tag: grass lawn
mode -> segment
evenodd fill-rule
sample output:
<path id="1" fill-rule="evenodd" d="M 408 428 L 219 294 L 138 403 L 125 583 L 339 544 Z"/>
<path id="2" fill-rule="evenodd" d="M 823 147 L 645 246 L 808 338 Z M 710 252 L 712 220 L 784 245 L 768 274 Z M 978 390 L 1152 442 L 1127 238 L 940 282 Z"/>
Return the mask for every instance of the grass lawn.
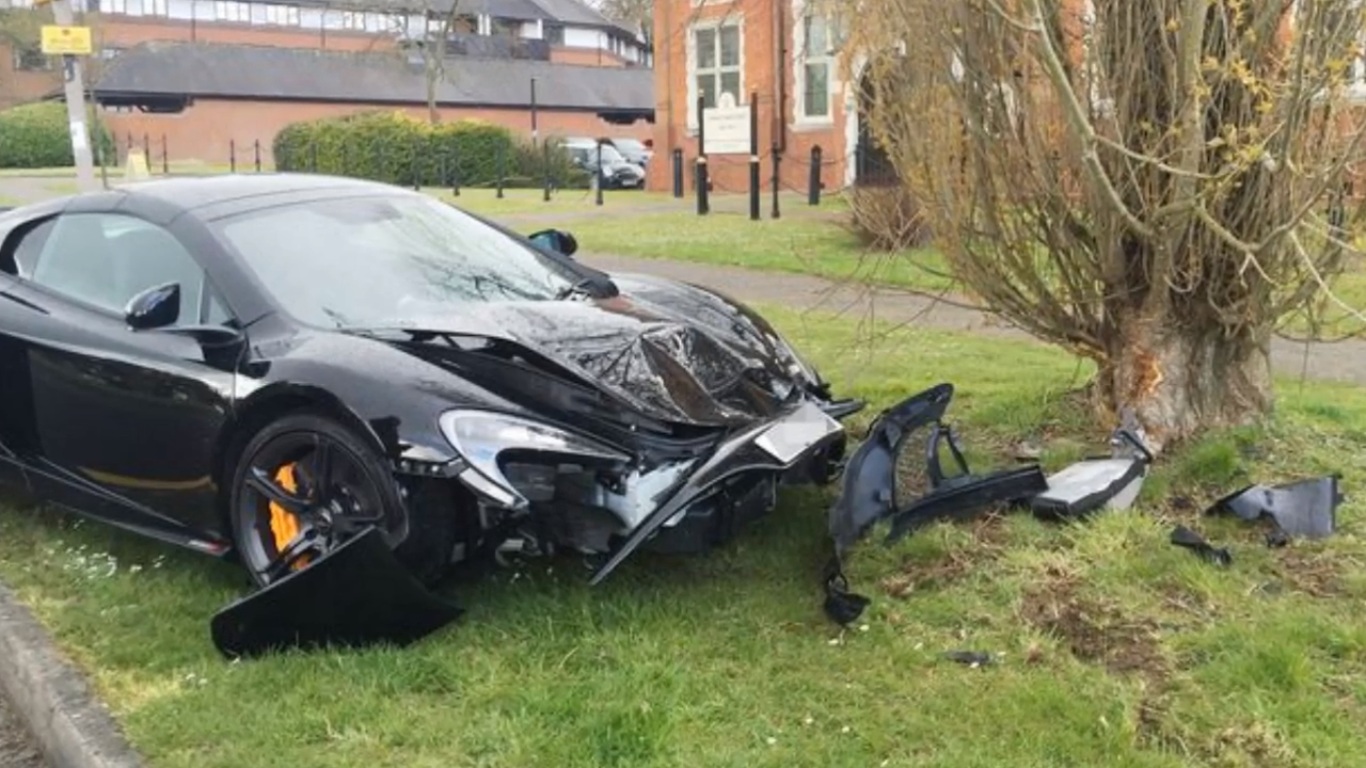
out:
<path id="1" fill-rule="evenodd" d="M 814 275 L 837 280 L 850 280 L 937 292 L 958 292 L 963 287 L 949 275 L 942 255 L 932 248 L 892 253 L 871 253 L 844 227 L 837 213 L 848 210 L 847 202 L 832 197 L 816 209 L 790 203 L 786 219 L 750 221 L 747 216 L 727 213 L 701 217 L 690 211 L 648 213 L 632 216 L 629 228 L 613 217 L 567 222 L 565 227 L 573 231 L 584 251 L 636 257 L 719 264 Z M 1303 334 L 1317 326 L 1320 338 L 1329 338 L 1366 332 L 1366 321 L 1324 298 L 1313 325 L 1304 313 L 1284 319 L 1283 327 L 1290 333 Z M 1339 277 L 1333 287 L 1339 299 L 1349 307 L 1366 316 L 1366 268 L 1359 267 Z"/>
<path id="2" fill-rule="evenodd" d="M 172 160 L 166 165 L 172 174 L 199 175 L 224 174 L 229 173 L 233 167 L 228 162 L 212 163 L 199 160 Z M 75 166 L 22 169 L 0 169 L 0 178 L 15 177 L 76 178 Z M 244 148 L 238 147 L 237 173 L 255 172 L 251 145 L 247 144 Z M 152 146 L 152 156 L 148 158 L 149 170 L 155 175 L 160 175 L 163 167 L 161 159 L 159 146 Z M 111 180 L 122 179 L 123 166 L 115 163 L 111 160 L 106 168 Z M 266 172 L 273 170 L 273 165 L 264 162 L 262 170 Z M 101 172 L 97 164 L 95 170 L 97 178 Z M 137 145 L 135 149 L 141 150 L 141 145 Z"/>
<path id="3" fill-rule="evenodd" d="M 818 573 L 827 555 L 822 491 L 787 491 L 779 512 L 706 558 L 634 558 L 599 589 L 588 589 L 583 568 L 571 559 L 457 590 L 469 613 L 461 622 L 409 649 L 298 655 L 231 664 L 215 656 L 206 626 L 213 611 L 247 589 L 236 569 L 52 514 L 0 511 L 0 572 L 91 676 L 136 745 L 155 766 L 728 766 L 1359 765 L 1366 761 L 1366 632 L 1358 603 L 1366 594 L 1360 500 L 1342 507 L 1340 533 L 1324 542 L 1268 551 L 1255 526 L 1198 518 L 1199 508 L 1244 483 L 1342 471 L 1349 496 L 1366 483 L 1366 390 L 1282 383 L 1278 415 L 1266 429 L 1216 435 L 1165 458 L 1137 509 L 1062 528 L 1019 515 L 931 528 L 891 548 L 868 540 L 850 564 L 854 586 L 875 597 L 863 625 L 843 633 L 821 614 Z M 960 394 L 950 411 L 981 469 L 1006 462 L 1005 448 L 1023 437 L 1044 439 L 1049 468 L 1101 447 L 1102 431 L 1088 428 L 1072 390 L 1086 374 L 1066 355 L 1040 346 L 905 328 L 858 344 L 850 321 L 763 308 L 844 391 L 871 399 L 870 416 L 893 399 L 941 380 L 956 381 Z M 1234 566 L 1220 570 L 1166 543 L 1173 522 L 1184 521 L 1234 549 Z M 941 659 L 940 653 L 961 648 L 1005 654 L 997 665 L 972 669 Z"/>
<path id="4" fill-rule="evenodd" d="M 669 193 L 632 190 L 607 190 L 604 194 L 604 204 L 597 207 L 594 192 L 586 189 L 565 189 L 553 191 L 551 200 L 546 202 L 541 189 L 504 189 L 504 199 L 497 198 L 495 190 L 483 188 L 462 188 L 459 197 L 451 195 L 449 189 L 426 188 L 425 190 L 472 212 L 493 217 L 535 215 L 553 216 L 570 213 L 575 217 L 564 225 L 577 233 L 584 215 L 600 216 L 604 225 L 613 224 L 630 232 L 638 231 L 635 222 L 642 219 L 648 225 L 652 223 L 655 216 L 678 217 L 689 211 L 695 212 L 695 200 L 691 198 L 676 199 Z M 847 210 L 847 204 L 838 195 L 824 198 L 820 207 L 811 210 L 802 197 L 785 192 L 780 201 L 783 210 L 793 210 L 800 216 L 812 210 L 828 213 Z M 713 209 L 730 217 L 742 212 L 747 216 L 749 199 L 744 195 L 722 195 L 713 198 Z M 632 224 L 622 228 L 622 215 L 630 215 Z M 764 197 L 764 216 L 768 216 L 769 198 Z"/>
<path id="5" fill-rule="evenodd" d="M 498 199 L 495 188 L 462 188 L 459 196 L 453 196 L 449 188 L 426 188 L 425 190 L 472 212 L 492 217 L 527 214 L 595 213 L 600 212 L 609 218 L 623 211 L 646 206 L 668 205 L 672 200 L 671 196 L 660 193 L 640 191 L 605 191 L 604 204 L 600 209 L 595 203 L 594 192 L 582 189 L 564 189 L 552 191 L 551 201 L 546 202 L 542 189 L 504 189 L 504 198 Z"/>
<path id="6" fill-rule="evenodd" d="M 942 257 L 931 249 L 889 255 L 868 252 L 837 218 L 813 214 L 809 208 L 793 206 L 783 218 L 752 221 L 747 216 L 728 213 L 699 217 L 694 211 L 647 214 L 632 217 L 629 226 L 610 218 L 576 221 L 565 226 L 574 233 L 584 252 L 718 264 L 815 275 L 838 280 L 846 279 L 938 291 L 952 287 L 953 281 L 945 275 Z M 816 211 L 828 211 L 824 205 Z"/>

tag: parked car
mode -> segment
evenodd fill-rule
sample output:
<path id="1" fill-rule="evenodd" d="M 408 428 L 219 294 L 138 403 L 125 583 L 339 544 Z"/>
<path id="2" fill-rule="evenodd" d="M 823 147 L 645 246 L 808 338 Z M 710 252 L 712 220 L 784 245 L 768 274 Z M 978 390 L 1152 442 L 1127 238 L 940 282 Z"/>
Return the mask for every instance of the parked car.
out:
<path id="1" fill-rule="evenodd" d="M 645 185 L 646 173 L 644 168 L 627 160 L 612 144 L 600 144 L 596 140 L 588 138 L 570 138 L 564 144 L 565 149 L 570 153 L 571 159 L 577 166 L 591 173 L 597 173 L 604 188 L 623 189 L 642 189 Z M 599 155 L 602 159 L 599 167 Z"/>
<path id="2" fill-rule="evenodd" d="M 846 438 L 840 421 L 863 404 L 834 398 L 828 385 L 760 315 L 720 294 L 666 279 L 602 273 L 572 258 L 577 246 L 569 233 L 551 229 L 526 237 L 426 195 L 383 184 L 315 174 L 163 178 L 19 207 L 0 214 L 0 479 L 49 502 L 148 537 L 240 563 L 261 590 L 216 618 L 214 640 L 232 652 L 349 625 L 356 635 L 423 631 L 421 600 L 395 598 L 384 590 L 413 591 L 385 563 L 398 562 L 414 584 L 434 582 L 454 563 L 569 552 L 596 559 L 595 584 L 640 548 L 697 553 L 725 540 L 743 523 L 772 511 L 779 483 L 826 483 L 837 474 Z"/>
<path id="3" fill-rule="evenodd" d="M 645 143 L 635 138 L 618 138 L 608 139 L 604 138 L 603 141 L 609 143 L 617 149 L 628 161 L 648 169 L 649 164 L 653 157 L 653 149 Z"/>

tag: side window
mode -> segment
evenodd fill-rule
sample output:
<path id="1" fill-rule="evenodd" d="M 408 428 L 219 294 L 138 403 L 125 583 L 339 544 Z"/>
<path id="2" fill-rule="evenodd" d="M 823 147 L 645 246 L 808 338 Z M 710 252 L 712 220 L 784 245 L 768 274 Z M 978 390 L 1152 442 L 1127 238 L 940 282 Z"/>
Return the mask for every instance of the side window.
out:
<path id="1" fill-rule="evenodd" d="M 132 298 L 148 288 L 171 282 L 179 283 L 181 291 L 181 310 L 178 324 L 193 324 L 199 322 L 205 277 L 203 271 L 179 242 L 163 228 L 132 216 L 104 213 L 65 214 L 27 234 L 16 249 L 16 263 L 29 264 L 18 268 L 22 276 L 55 292 L 120 315 Z M 29 240 L 41 234 L 41 240 L 30 245 Z"/>
<path id="2" fill-rule="evenodd" d="M 210 291 L 207 298 L 207 305 L 205 319 L 205 323 L 209 325 L 225 325 L 234 319 L 214 292 Z"/>
<path id="3" fill-rule="evenodd" d="M 11 254 L 13 262 L 13 273 L 22 278 L 30 279 L 38 257 L 46 241 L 55 227 L 56 219 L 48 219 L 33 227 L 21 235 Z M 10 264 L 5 264 L 6 272 L 11 269 Z"/>

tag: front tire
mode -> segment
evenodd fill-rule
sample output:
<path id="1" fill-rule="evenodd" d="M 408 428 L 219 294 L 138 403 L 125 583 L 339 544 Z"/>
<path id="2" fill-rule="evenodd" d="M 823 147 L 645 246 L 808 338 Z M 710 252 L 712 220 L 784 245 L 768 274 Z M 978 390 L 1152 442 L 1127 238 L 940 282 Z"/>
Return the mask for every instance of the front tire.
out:
<path id="1" fill-rule="evenodd" d="M 229 506 L 233 536 L 241 560 L 258 586 L 265 587 L 321 558 L 367 528 L 374 525 L 393 549 L 408 537 L 409 521 L 397 482 L 384 459 L 353 432 L 330 418 L 309 412 L 287 416 L 265 426 L 248 441 L 233 472 Z"/>

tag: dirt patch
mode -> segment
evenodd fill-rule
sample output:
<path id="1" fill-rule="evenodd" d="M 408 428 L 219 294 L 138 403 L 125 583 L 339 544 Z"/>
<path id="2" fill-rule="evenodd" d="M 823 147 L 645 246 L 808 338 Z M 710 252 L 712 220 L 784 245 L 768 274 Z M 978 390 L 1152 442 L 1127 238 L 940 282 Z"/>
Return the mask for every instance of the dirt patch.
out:
<path id="1" fill-rule="evenodd" d="M 1273 568 L 1274 581 L 1262 591 L 1272 594 L 1286 590 L 1303 593 L 1316 598 L 1340 597 L 1348 591 L 1342 577 L 1340 561 L 1330 553 L 1310 551 L 1291 545 L 1279 550 L 1275 557 L 1276 564 Z"/>
<path id="2" fill-rule="evenodd" d="M 1157 635 L 1159 627 L 1154 621 L 1127 615 L 1117 607 L 1081 595 L 1074 582 L 1054 579 L 1041 588 L 1026 593 L 1021 613 L 1026 622 L 1037 629 L 1061 639 L 1073 656 L 1085 662 L 1102 665 L 1112 673 L 1141 675 L 1156 687 L 1167 676 L 1167 663 L 1161 651 Z"/>
<path id="3" fill-rule="evenodd" d="M 992 513 L 972 522 L 973 543 L 967 546 L 954 549 L 937 560 L 929 562 L 918 561 L 904 564 L 901 571 L 884 577 L 879 584 L 884 592 L 892 597 L 903 598 L 919 591 L 951 584 L 995 561 L 1006 548 L 1008 534 L 1002 514 Z"/>
<path id="4" fill-rule="evenodd" d="M 1087 663 L 1100 665 L 1113 674 L 1137 677 L 1143 693 L 1134 715 L 1137 739 L 1161 750 L 1172 746 L 1178 741 L 1170 732 L 1168 701 L 1170 666 L 1162 651 L 1158 637 L 1160 625 L 1153 620 L 1129 616 L 1120 608 L 1080 594 L 1077 581 L 1064 572 L 1050 569 L 1045 574 L 1045 584 L 1026 593 L 1021 613 L 1023 619 L 1038 630 L 1058 638 L 1075 658 Z M 1026 657 L 1032 663 L 1039 663 L 1043 651 L 1032 647 Z"/>
<path id="5" fill-rule="evenodd" d="M 1194 620 L 1165 620 L 1159 626 L 1167 630 L 1178 630 L 1187 628 L 1192 624 L 1207 624 L 1217 619 L 1219 614 L 1218 606 L 1179 582 L 1164 580 L 1155 585 L 1156 592 L 1162 597 L 1164 605 L 1175 613 Z"/>

